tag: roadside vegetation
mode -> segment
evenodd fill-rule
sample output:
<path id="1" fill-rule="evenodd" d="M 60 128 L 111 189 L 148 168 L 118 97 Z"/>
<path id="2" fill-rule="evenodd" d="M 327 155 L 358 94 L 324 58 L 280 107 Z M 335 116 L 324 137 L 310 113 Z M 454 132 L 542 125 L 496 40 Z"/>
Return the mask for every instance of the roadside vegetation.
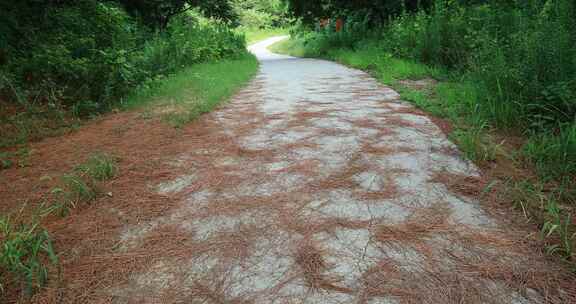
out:
<path id="1" fill-rule="evenodd" d="M 47 136 L 58 134 L 77 127 L 81 118 L 91 117 L 121 106 L 126 96 L 155 85 L 158 81 L 195 64 L 223 59 L 246 56 L 245 42 L 242 36 L 230 28 L 229 24 L 236 21 L 231 6 L 225 11 L 219 1 L 207 1 L 194 6 L 187 6 L 189 1 L 175 1 L 162 10 L 155 10 L 156 1 L 142 1 L 140 5 L 130 1 L 82 1 L 49 2 L 39 4 L 33 1 L 21 1 L 16 4 L 0 3 L 0 107 L 0 129 L 3 135 L 0 141 L 0 147 L 7 147 Z"/>
<path id="2" fill-rule="evenodd" d="M 218 61 L 193 65 L 167 78 L 159 80 L 151 86 L 139 90 L 126 98 L 122 106 L 126 109 L 137 108 L 144 108 L 144 116 L 151 116 L 155 112 L 160 112 L 163 119 L 175 127 L 181 127 L 196 118 L 200 115 L 211 111 L 223 101 L 227 100 L 239 87 L 247 82 L 256 73 L 258 64 L 256 59 L 252 55 L 246 54 L 235 58 L 222 59 Z"/>
<path id="3" fill-rule="evenodd" d="M 288 27 L 292 19 L 289 16 L 288 7 L 286 2 L 282 0 L 238 0 L 234 2 L 234 8 L 238 16 L 240 25 L 237 30 L 245 34 L 248 45 L 252 44 L 270 37 L 284 35 L 288 33 Z"/>
<path id="4" fill-rule="evenodd" d="M 77 130 L 88 121 L 111 112 L 126 110 L 137 111 L 142 119 L 160 118 L 166 123 L 179 129 L 202 114 L 210 111 L 233 94 L 257 72 L 257 61 L 246 49 L 246 38 L 255 41 L 278 33 L 279 19 L 271 10 L 286 8 L 278 2 L 268 7 L 269 1 L 254 1 L 255 5 L 248 6 L 242 1 L 215 0 L 137 1 L 124 0 L 104 1 L 29 1 L 0 1 L 0 175 L 5 170 L 23 170 L 29 167 L 34 150 L 30 147 L 34 141 Z M 95 152 L 73 169 L 55 176 L 43 176 L 36 182 L 53 185 L 38 198 L 30 198 L 25 192 L 11 211 L 0 215 L 0 303 L 5 296 L 27 301 L 51 280 L 57 280 L 60 275 L 59 252 L 45 224 L 70 216 L 112 194 L 105 191 L 104 185 L 118 175 L 120 158 L 106 153 Z"/>
<path id="5" fill-rule="evenodd" d="M 117 162 L 119 158 L 103 153 L 94 153 L 85 162 L 80 164 L 72 171 L 55 178 L 57 184 L 43 195 L 39 204 L 33 207 L 32 213 L 24 211 L 28 207 L 26 203 L 10 214 L 0 215 L 0 239 L 1 243 L 0 252 L 0 289 L 2 293 L 9 290 L 20 290 L 22 299 L 30 298 L 37 290 L 47 284 L 48 280 L 58 274 L 58 255 L 48 231 L 42 227 L 42 220 L 51 216 L 64 217 L 69 216 L 72 210 L 93 202 L 98 196 L 105 195 L 101 189 L 100 184 L 114 178 L 118 172 Z"/>
<path id="6" fill-rule="evenodd" d="M 0 182 L 3 172 L 30 169 L 35 151 L 30 145 L 35 141 L 77 130 L 88 121 L 101 115 L 126 110 L 137 111 L 140 118 L 146 120 L 160 117 L 168 129 L 178 132 L 197 117 L 212 110 L 248 81 L 257 71 L 257 60 L 246 51 L 246 45 L 276 35 L 282 35 L 293 23 L 292 39 L 276 46 L 276 50 L 301 56 L 324 57 L 369 71 L 385 83 L 398 89 L 404 98 L 435 115 L 449 119 L 455 127 L 452 137 L 467 155 L 485 168 L 493 168 L 503 163 L 510 163 L 523 174 L 498 175 L 503 200 L 515 206 L 540 227 L 542 236 L 548 241 L 547 251 L 573 263 L 576 243 L 574 226 L 576 158 L 576 87 L 575 6 L 568 0 L 507 1 L 505 5 L 498 1 L 454 1 L 432 0 L 412 1 L 188 0 L 112 0 L 0 1 Z M 0 302 L 5 295 L 24 303 L 52 280 L 60 280 L 62 257 L 46 224 L 59 219 L 71 218 L 113 194 L 106 191 L 107 185 L 121 174 L 122 155 L 94 151 L 87 158 L 72 162 L 75 166 L 51 176 L 35 176 L 30 183 L 40 183 L 49 178 L 48 189 L 42 188 L 40 198 L 22 192 L 22 199 L 11 203 L 14 209 L 0 216 Z M 415 88 L 404 80 L 434 79 L 425 89 Z M 336 32 L 334 20 L 341 17 L 344 21 L 343 31 Z M 318 19 L 332 19 L 325 28 L 318 27 Z"/>
<path id="7" fill-rule="evenodd" d="M 257 29 L 247 29 L 246 32 L 247 45 L 253 44 L 271 37 L 288 35 L 290 29 L 284 28 L 267 28 L 261 29 L 255 28 Z"/>
<path id="8" fill-rule="evenodd" d="M 384 83 L 397 89 L 403 98 L 432 114 L 449 120 L 455 128 L 450 135 L 468 157 L 478 163 L 500 185 L 498 201 L 507 202 L 521 210 L 527 220 L 537 224 L 546 243 L 546 251 L 562 258 L 574 265 L 576 257 L 576 226 L 573 218 L 576 208 L 576 63 L 576 6 L 570 0 L 524 1 L 448 1 L 442 0 L 420 1 L 374 1 L 370 4 L 362 3 L 291 0 L 291 9 L 301 20 L 291 31 L 292 39 L 272 46 L 272 50 L 297 56 L 322 57 L 368 71 Z M 342 31 L 336 31 L 336 19 L 344 20 Z M 318 20 L 331 18 L 327 26 L 320 26 Z"/>

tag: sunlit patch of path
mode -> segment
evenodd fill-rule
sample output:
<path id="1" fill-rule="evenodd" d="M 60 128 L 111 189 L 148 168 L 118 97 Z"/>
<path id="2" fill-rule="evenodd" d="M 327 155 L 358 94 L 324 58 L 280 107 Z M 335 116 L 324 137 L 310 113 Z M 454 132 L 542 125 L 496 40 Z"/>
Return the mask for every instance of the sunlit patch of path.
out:
<path id="1" fill-rule="evenodd" d="M 228 106 L 203 118 L 212 127 L 216 140 L 204 135 L 202 149 L 182 152 L 181 157 L 167 165 L 184 167 L 189 174 L 156 186 L 159 193 L 180 197 L 181 204 L 171 214 L 137 226 L 126 227 L 119 250 L 129 251 L 142 245 L 151 234 L 162 232 L 162 242 L 179 242 L 177 247 L 187 249 L 154 261 L 145 272 L 134 274 L 128 284 L 106 290 L 120 303 L 497 303 L 525 303 L 562 302 L 563 293 L 554 289 L 554 280 L 544 259 L 533 255 L 510 233 L 502 231 L 497 220 L 482 208 L 477 198 L 453 189 L 445 182 L 455 178 L 480 179 L 480 173 L 474 165 L 460 157 L 457 149 L 428 117 L 401 100 L 396 91 L 382 85 L 365 73 L 330 62 L 271 54 L 265 48 L 282 38 L 273 38 L 252 46 L 251 50 L 261 60 L 261 71 L 252 84 L 236 95 Z"/>

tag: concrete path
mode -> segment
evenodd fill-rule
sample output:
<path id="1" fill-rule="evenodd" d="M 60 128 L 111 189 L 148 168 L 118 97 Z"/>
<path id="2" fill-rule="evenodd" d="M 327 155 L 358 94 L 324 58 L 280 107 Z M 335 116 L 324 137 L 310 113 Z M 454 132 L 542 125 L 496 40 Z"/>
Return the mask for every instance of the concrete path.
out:
<path id="1" fill-rule="evenodd" d="M 273 38 L 252 46 L 251 50 L 261 60 L 261 70 L 256 79 L 224 108 L 203 118 L 219 136 L 208 148 L 184 152 L 170 164 L 190 172 L 170 182 L 155 186 L 160 193 L 181 197 L 181 206 L 172 214 L 135 227 L 128 227 L 122 237 L 122 250 L 134 249 L 154 230 L 176 231 L 188 237 L 180 245 L 191 249 L 185 257 L 169 255 L 149 266 L 147 271 L 133 276 L 129 285 L 109 290 L 122 303 L 382 303 L 531 303 L 554 302 L 554 294 L 543 280 L 544 259 L 533 256 L 486 211 L 476 199 L 480 193 L 469 185 L 479 182 L 479 170 L 461 157 L 457 149 L 428 117 L 400 99 L 395 91 L 380 84 L 366 73 L 327 61 L 296 58 L 272 54 L 265 48 L 283 38 Z M 456 187 L 460 181 L 468 181 L 468 188 Z"/>

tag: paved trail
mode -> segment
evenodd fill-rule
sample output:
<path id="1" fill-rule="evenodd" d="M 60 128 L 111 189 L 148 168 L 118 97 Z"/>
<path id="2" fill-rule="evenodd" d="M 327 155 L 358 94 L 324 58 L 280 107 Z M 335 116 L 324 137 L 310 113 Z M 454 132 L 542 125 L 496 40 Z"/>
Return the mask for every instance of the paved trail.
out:
<path id="1" fill-rule="evenodd" d="M 181 245 L 191 249 L 187 257 L 171 255 L 131 278 L 130 284 L 108 291 L 117 296 L 118 302 L 151 303 L 163 302 L 202 303 L 529 303 L 554 302 L 557 294 L 542 281 L 545 263 L 541 258 L 532 256 L 511 236 L 501 231 L 499 222 L 481 207 L 472 188 L 454 188 L 454 181 L 475 181 L 479 176 L 478 168 L 460 157 L 456 148 L 430 119 L 399 98 L 396 92 L 382 85 L 365 73 L 326 61 L 294 58 L 272 54 L 265 49 L 280 38 L 272 38 L 251 47 L 262 63 L 259 75 L 248 87 L 234 97 L 230 105 L 204 118 L 215 125 L 213 132 L 220 135 L 208 148 L 185 152 L 171 163 L 190 173 L 156 187 L 160 193 L 181 197 L 181 204 L 172 214 L 142 225 L 126 228 L 121 250 L 135 248 L 148 234 L 158 230 L 175 231 L 193 237 Z"/>

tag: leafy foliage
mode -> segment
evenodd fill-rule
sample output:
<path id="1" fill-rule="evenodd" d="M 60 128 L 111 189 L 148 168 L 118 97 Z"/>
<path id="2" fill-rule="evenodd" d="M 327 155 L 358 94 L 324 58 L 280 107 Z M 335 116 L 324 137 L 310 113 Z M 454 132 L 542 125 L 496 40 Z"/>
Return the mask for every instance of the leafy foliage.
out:
<path id="1" fill-rule="evenodd" d="M 509 201 L 523 211 L 524 215 L 540 224 L 541 233 L 547 244 L 546 251 L 571 261 L 575 260 L 576 236 L 574 224 L 576 157 L 576 51 L 576 4 L 569 0 L 497 1 L 493 0 L 476 1 L 435 0 L 433 5 L 413 12 L 407 9 L 383 22 L 375 25 L 373 17 L 360 9 L 348 15 L 343 31 L 336 32 L 333 25 L 312 32 L 307 24 L 294 30 L 291 45 L 300 55 L 327 57 L 370 71 L 384 82 L 398 87 L 403 98 L 436 115 L 449 118 L 457 128 L 451 135 L 468 157 L 479 162 L 501 162 L 498 157 L 518 162 L 518 166 L 531 165 L 540 176 L 510 176 L 503 189 L 502 201 Z M 442 81 L 430 95 L 404 88 L 396 81 L 421 76 L 434 77 Z M 506 142 L 496 143 L 490 135 L 496 127 L 528 139 L 521 149 L 513 148 L 513 155 L 506 155 Z M 336 10 L 331 16 L 340 16 Z"/>
<path id="2" fill-rule="evenodd" d="M 78 116 L 93 115 L 108 109 L 138 86 L 147 85 L 159 77 L 172 73 L 190 64 L 232 56 L 236 56 L 245 52 L 243 37 L 230 30 L 226 24 L 220 21 L 204 19 L 195 13 L 181 11 L 198 6 L 208 15 L 221 17 L 232 8 L 222 1 L 128 1 L 122 3 L 142 18 L 132 17 L 120 4 L 84 0 L 55 2 L 51 4 L 36 5 L 35 1 L 27 0 L 12 6 L 0 0 L 0 95 L 27 109 L 40 105 L 55 108 L 65 107 Z M 161 17 L 163 31 L 152 31 L 146 20 L 145 11 L 158 9 L 171 17 Z"/>
<path id="3" fill-rule="evenodd" d="M 371 23 L 380 23 L 386 21 L 389 17 L 397 15 L 405 11 L 414 11 L 420 8 L 426 8 L 431 6 L 433 0 L 363 0 L 357 1 L 335 0 L 318 0 L 314 1 L 306 0 L 288 0 L 290 9 L 294 15 L 302 19 L 306 24 L 310 24 L 319 18 L 324 18 L 343 17 L 348 16 L 352 13 L 360 13 L 368 17 Z"/>
<path id="4" fill-rule="evenodd" d="M 364 14 L 361 9 L 348 17 L 343 31 L 335 33 L 333 26 L 312 32 L 304 30 L 294 33 L 303 40 L 308 55 L 321 56 L 331 53 L 334 48 L 345 48 L 361 51 L 369 45 L 376 48 L 381 56 L 388 54 L 421 62 L 447 70 L 474 84 L 477 99 L 467 105 L 470 113 L 493 126 L 510 129 L 520 129 L 533 138 L 525 150 L 530 152 L 526 155 L 542 168 L 548 167 L 553 169 L 540 171 L 551 177 L 557 178 L 576 172 L 576 140 L 573 132 L 576 121 L 576 42 L 576 5 L 568 0 L 529 1 L 460 1 L 436 0 L 430 8 L 411 13 L 405 12 L 380 25 L 376 30 L 371 23 L 371 16 Z"/>
<path id="5" fill-rule="evenodd" d="M 154 28 L 158 28 L 162 29 L 166 28 L 169 23 L 170 19 L 192 8 L 197 8 L 207 16 L 236 24 L 238 17 L 232 7 L 232 4 L 227 0 L 120 0 L 124 7 L 133 15 L 140 17 L 148 25 Z"/>
<path id="6" fill-rule="evenodd" d="M 236 0 L 234 3 L 235 10 L 239 16 L 242 27 L 250 29 L 266 29 L 276 27 L 285 27 L 289 21 L 287 6 L 285 2 L 281 0 Z"/>

